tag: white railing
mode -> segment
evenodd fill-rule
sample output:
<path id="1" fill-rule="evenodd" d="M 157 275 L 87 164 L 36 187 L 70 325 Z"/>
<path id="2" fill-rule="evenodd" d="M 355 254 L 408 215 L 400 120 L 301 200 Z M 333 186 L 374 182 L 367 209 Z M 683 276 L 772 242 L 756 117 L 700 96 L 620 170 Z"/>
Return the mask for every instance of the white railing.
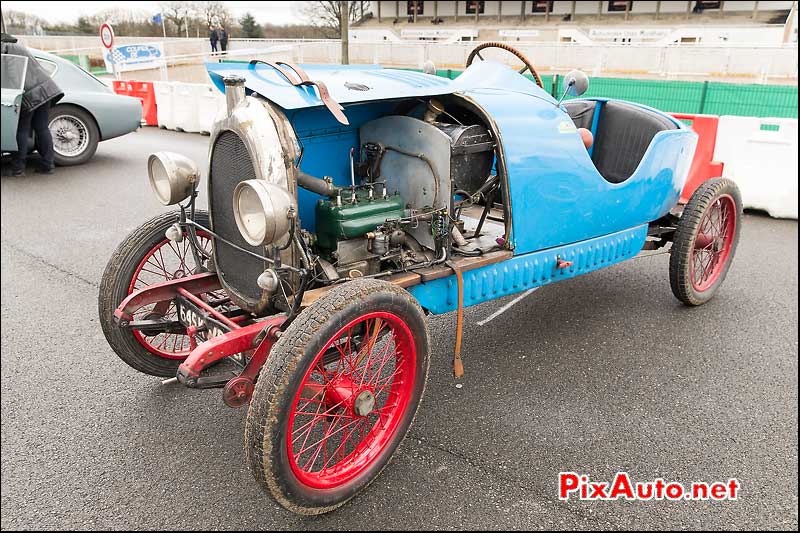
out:
<path id="1" fill-rule="evenodd" d="M 528 56 L 541 73 L 562 73 L 578 67 L 593 76 L 656 77 L 666 79 L 724 79 L 730 81 L 766 83 L 796 83 L 798 76 L 798 44 L 784 45 L 710 44 L 688 43 L 666 45 L 609 43 L 600 45 L 592 44 L 542 42 L 512 42 L 513 46 Z M 380 64 L 385 66 L 419 68 L 428 59 L 440 69 L 461 69 L 476 42 L 439 43 L 414 41 L 400 42 L 351 42 L 349 54 L 351 63 Z M 232 39 L 229 44 L 229 55 L 236 58 L 267 57 L 307 63 L 339 63 L 341 55 L 341 43 L 337 40 L 303 39 Z M 199 63 L 210 57 L 210 48 L 206 39 L 167 39 L 164 44 L 169 65 Z M 56 50 L 63 54 L 81 54 L 101 56 L 102 49 L 98 46 Z M 483 56 L 514 64 L 514 57 L 501 51 L 487 51 Z M 135 38 L 126 38 L 124 42 L 134 42 Z M 45 48 L 41 42 L 30 43 Z M 33 37 L 40 41 L 49 37 Z"/>
<path id="2" fill-rule="evenodd" d="M 752 82 L 787 81 L 798 80 L 798 49 L 796 44 L 771 46 L 686 44 L 656 45 L 551 43 L 537 42 L 514 42 L 513 46 L 528 56 L 541 72 L 565 72 L 577 67 L 594 76 L 640 76 L 670 79 L 705 77 L 714 78 L 737 78 Z M 430 60 L 440 69 L 462 69 L 470 52 L 476 46 L 475 42 L 444 43 L 420 42 L 387 42 L 365 43 L 350 43 L 349 55 L 351 63 L 376 63 L 389 66 L 420 68 L 426 60 Z M 311 63 L 339 63 L 342 45 L 337 41 L 281 41 L 292 47 L 292 61 Z M 483 56 L 514 64 L 516 58 L 502 51 L 487 51 Z M 258 41 L 248 40 L 240 43 L 251 49 L 258 50 Z M 230 48 L 235 51 L 241 44 L 235 40 Z M 270 41 L 272 47 L 280 41 Z"/>

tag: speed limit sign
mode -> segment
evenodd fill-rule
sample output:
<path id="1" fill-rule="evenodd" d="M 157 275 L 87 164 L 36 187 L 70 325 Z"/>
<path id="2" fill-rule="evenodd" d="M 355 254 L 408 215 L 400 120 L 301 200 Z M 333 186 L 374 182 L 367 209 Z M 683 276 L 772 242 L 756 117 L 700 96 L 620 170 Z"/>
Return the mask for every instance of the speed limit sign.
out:
<path id="1" fill-rule="evenodd" d="M 102 44 L 105 48 L 110 49 L 112 48 L 114 40 L 114 34 L 112 26 L 106 22 L 100 28 L 100 36 Z"/>

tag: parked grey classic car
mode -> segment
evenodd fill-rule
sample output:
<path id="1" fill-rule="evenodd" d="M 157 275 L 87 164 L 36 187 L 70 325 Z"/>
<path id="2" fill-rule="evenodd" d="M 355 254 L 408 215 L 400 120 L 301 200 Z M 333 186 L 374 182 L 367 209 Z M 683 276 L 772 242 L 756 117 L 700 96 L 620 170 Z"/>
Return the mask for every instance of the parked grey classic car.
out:
<path id="1" fill-rule="evenodd" d="M 115 94 L 110 87 L 80 67 L 58 56 L 37 50 L 30 49 L 33 56 L 50 74 L 64 93 L 64 97 L 50 110 L 50 127 L 53 137 L 56 164 L 66 166 L 84 163 L 94 155 L 99 142 L 124 135 L 140 127 L 142 110 L 140 101 L 135 98 Z M 16 132 L 27 58 L 4 54 L 2 58 L 2 153 L 17 151 Z"/>

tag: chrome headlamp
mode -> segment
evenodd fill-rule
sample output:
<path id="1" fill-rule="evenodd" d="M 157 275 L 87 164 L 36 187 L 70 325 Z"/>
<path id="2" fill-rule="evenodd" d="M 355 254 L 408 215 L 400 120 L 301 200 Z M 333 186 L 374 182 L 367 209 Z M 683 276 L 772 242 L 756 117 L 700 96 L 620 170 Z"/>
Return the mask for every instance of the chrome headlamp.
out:
<path id="1" fill-rule="evenodd" d="M 171 152 L 158 152 L 150 155 L 148 162 L 148 172 L 150 184 L 159 202 L 165 205 L 172 205 L 180 202 L 189 197 L 199 181 L 200 175 L 198 168 L 193 161 L 183 155 Z"/>
<path id="2" fill-rule="evenodd" d="M 251 179 L 239 183 L 234 190 L 233 199 L 233 207 L 234 217 L 238 228 L 243 238 L 252 246 L 260 246 L 267 245 L 277 242 L 289 232 L 290 224 L 295 212 L 295 201 L 286 189 L 260 179 Z"/>

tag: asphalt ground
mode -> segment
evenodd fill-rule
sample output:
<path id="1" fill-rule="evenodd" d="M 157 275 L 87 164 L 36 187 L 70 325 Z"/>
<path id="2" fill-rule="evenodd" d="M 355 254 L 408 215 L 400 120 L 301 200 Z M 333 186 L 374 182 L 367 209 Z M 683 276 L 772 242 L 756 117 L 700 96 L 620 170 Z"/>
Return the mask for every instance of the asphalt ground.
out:
<path id="1" fill-rule="evenodd" d="M 466 373 L 461 389 L 456 387 L 450 369 L 456 316 L 431 317 L 432 363 L 425 397 L 410 435 L 381 477 L 347 506 L 322 517 L 302 518 L 286 512 L 259 489 L 245 465 L 242 448 L 245 411 L 225 408 L 219 390 L 194 391 L 134 372 L 116 357 L 104 340 L 96 317 L 99 278 L 113 249 L 135 227 L 163 210 L 149 191 L 144 164 L 149 152 L 170 148 L 204 162 L 209 137 L 147 129 L 101 144 L 93 160 L 81 167 L 59 168 L 54 176 L 2 177 L 2 529 L 428 529 L 560 529 L 564 528 L 685 529 L 798 529 L 797 222 L 746 214 L 739 248 L 725 285 L 714 300 L 701 308 L 685 308 L 670 294 L 667 255 L 638 259 L 538 290 L 486 325 L 477 324 L 514 297 L 465 310 L 464 354 Z M 557 474 L 573 470 L 609 482 L 617 471 L 628 471 L 635 480 L 713 481 L 737 478 L 742 488 L 737 501 L 562 502 L 557 499 Z"/>

